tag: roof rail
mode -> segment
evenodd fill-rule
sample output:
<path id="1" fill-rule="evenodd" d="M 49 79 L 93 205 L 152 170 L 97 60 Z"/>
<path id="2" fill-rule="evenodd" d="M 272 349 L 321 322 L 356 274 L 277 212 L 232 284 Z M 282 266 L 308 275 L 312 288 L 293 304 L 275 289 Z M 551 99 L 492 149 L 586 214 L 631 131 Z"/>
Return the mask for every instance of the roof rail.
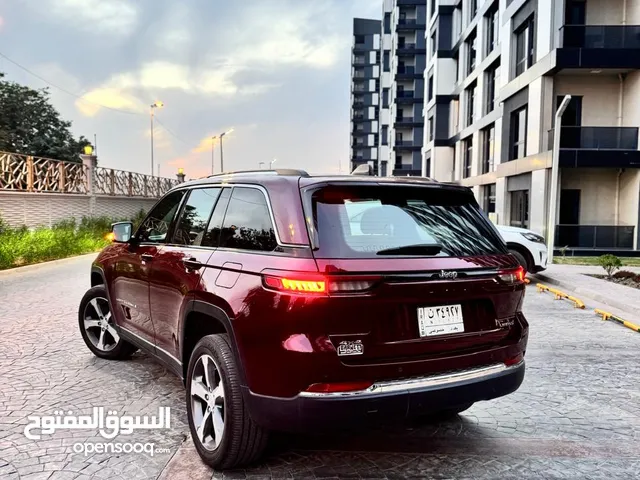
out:
<path id="1" fill-rule="evenodd" d="M 309 177 L 309 175 L 306 171 L 302 170 L 294 169 L 285 169 L 263 170 L 257 169 L 259 170 L 250 170 L 236 171 L 224 172 L 212 175 L 207 176 L 207 178 L 217 177 L 222 176 L 250 175 L 261 174 L 269 175 L 290 176 L 294 176 Z"/>

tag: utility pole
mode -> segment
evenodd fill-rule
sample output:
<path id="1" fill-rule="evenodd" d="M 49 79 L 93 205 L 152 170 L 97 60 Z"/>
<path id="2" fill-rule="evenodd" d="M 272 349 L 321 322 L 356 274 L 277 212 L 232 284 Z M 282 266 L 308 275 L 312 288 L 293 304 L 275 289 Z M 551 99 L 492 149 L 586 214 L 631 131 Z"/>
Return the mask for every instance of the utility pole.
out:
<path id="1" fill-rule="evenodd" d="M 557 110 L 555 116 L 555 126 L 553 143 L 551 181 L 551 191 L 548 216 L 547 236 L 548 264 L 553 264 L 555 237 L 556 215 L 558 190 L 560 145 L 561 133 L 562 124 L 561 126 L 562 116 L 573 96 L 566 95 Z"/>

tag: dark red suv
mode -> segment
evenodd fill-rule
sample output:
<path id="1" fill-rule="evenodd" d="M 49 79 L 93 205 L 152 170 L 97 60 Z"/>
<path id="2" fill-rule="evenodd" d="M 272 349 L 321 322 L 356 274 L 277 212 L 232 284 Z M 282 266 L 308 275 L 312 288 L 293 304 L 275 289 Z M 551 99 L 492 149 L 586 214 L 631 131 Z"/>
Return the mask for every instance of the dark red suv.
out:
<path id="1" fill-rule="evenodd" d="M 478 401 L 492 399 L 515 391 L 523 380 L 528 324 L 521 311 L 525 288 L 524 273 L 467 188 L 416 178 L 387 178 L 350 176 L 316 177 L 294 170 L 229 173 L 179 185 L 158 202 L 135 233 L 131 223 L 113 224 L 114 243 L 101 252 L 92 267 L 90 288 L 79 308 L 79 324 L 84 340 L 93 353 L 101 358 L 122 359 L 140 348 L 158 358 L 185 381 L 189 424 L 196 448 L 205 462 L 222 470 L 250 462 L 263 452 L 269 430 L 300 430 L 353 425 L 357 422 L 381 422 L 425 415 L 459 413 Z"/>

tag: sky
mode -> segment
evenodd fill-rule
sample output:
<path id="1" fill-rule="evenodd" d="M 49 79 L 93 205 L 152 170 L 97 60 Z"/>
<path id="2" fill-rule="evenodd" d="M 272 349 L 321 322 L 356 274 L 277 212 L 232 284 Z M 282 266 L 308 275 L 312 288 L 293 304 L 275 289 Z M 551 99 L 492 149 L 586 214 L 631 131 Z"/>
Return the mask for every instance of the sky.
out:
<path id="1" fill-rule="evenodd" d="M 159 163 L 161 176 L 172 176 L 182 167 L 188 179 L 211 174 L 211 137 L 233 129 L 223 140 L 225 171 L 257 168 L 275 159 L 274 168 L 301 168 L 313 173 L 348 173 L 349 141 L 350 54 L 353 17 L 380 18 L 382 7 L 380 0 L 0 0 L 0 55 L 0 70 L 8 79 L 40 89 L 48 84 L 9 61 L 16 62 L 50 84 L 51 102 L 72 125 L 73 134 L 93 139 L 96 134 L 99 166 L 150 174 L 151 161 L 149 105 L 160 100 L 165 106 L 155 110 L 154 149 L 155 174 Z M 214 172 L 220 172 L 220 145 L 215 143 Z"/>

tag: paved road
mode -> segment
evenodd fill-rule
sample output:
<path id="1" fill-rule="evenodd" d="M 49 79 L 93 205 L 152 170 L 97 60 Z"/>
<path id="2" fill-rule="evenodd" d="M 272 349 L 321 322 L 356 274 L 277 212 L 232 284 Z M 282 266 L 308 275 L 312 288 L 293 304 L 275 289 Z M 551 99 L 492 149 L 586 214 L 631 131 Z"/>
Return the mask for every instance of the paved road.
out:
<path id="1" fill-rule="evenodd" d="M 640 335 L 611 323 L 601 321 L 587 311 L 580 311 L 530 287 L 525 308 L 531 327 L 530 347 L 527 352 L 528 370 L 525 382 L 517 393 L 496 401 L 478 404 L 454 421 L 432 425 L 402 425 L 347 435 L 283 437 L 275 440 L 267 459 L 255 468 L 214 476 L 228 478 L 519 478 L 627 479 L 640 477 L 640 385 Z M 83 257 L 56 264 L 41 266 L 17 273 L 0 273 L 0 478 L 17 479 L 157 478 L 189 432 L 185 424 L 184 392 L 179 381 L 144 355 L 138 354 L 128 362 L 108 362 L 93 357 L 84 345 L 77 329 L 76 306 L 88 286 L 89 258 Z M 29 414 L 47 415 L 60 408 L 88 414 L 95 405 L 134 415 L 154 414 L 160 406 L 172 407 L 172 427 L 169 431 L 135 433 L 128 441 L 150 442 L 169 451 L 156 454 L 88 455 L 74 453 L 71 444 L 80 441 L 98 441 L 96 433 L 84 430 L 57 432 L 34 442 L 22 434 Z"/>

